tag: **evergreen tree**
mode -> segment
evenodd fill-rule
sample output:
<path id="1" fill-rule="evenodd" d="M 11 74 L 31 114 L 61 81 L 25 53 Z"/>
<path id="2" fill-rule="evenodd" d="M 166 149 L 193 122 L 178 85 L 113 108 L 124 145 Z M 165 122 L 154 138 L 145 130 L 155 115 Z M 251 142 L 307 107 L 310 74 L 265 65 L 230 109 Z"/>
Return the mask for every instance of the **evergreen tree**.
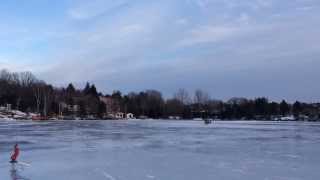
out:
<path id="1" fill-rule="evenodd" d="M 273 102 L 269 104 L 269 114 L 272 115 L 279 115 L 279 104 L 275 102 Z"/>
<path id="2" fill-rule="evenodd" d="M 112 95 L 111 96 L 112 98 L 120 101 L 122 98 L 122 93 L 119 91 L 114 91 Z"/>
<path id="3" fill-rule="evenodd" d="M 98 93 L 96 88 L 94 84 L 92 85 L 91 86 L 89 90 L 89 95 L 93 96 L 94 97 L 98 97 Z"/>
<path id="4" fill-rule="evenodd" d="M 256 115 L 266 115 L 268 112 L 268 99 L 264 98 L 257 98 L 255 101 L 256 113 L 255 111 Z"/>
<path id="5" fill-rule="evenodd" d="M 70 83 L 67 88 L 66 90 L 68 94 L 73 94 L 77 91 L 76 90 L 72 83 Z"/>
<path id="6" fill-rule="evenodd" d="M 282 100 L 281 104 L 280 102 L 280 111 L 283 116 L 287 115 L 288 114 L 290 110 L 290 106 L 288 104 L 285 100 Z"/>
<path id="7" fill-rule="evenodd" d="M 298 116 L 302 111 L 302 106 L 300 102 L 298 101 L 296 101 L 293 105 L 292 109 L 294 116 Z"/>
<path id="8" fill-rule="evenodd" d="M 87 95 L 90 93 L 90 87 L 91 87 L 89 82 L 87 82 L 85 87 L 83 91 L 84 94 Z"/>

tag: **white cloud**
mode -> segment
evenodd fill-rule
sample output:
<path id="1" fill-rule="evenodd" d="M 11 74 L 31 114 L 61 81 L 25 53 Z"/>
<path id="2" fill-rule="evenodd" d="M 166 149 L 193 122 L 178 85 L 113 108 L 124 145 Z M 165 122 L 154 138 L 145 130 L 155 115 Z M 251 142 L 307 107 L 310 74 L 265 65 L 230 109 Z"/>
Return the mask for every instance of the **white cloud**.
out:
<path id="1" fill-rule="evenodd" d="M 190 46 L 199 44 L 204 43 L 216 43 L 230 38 L 245 32 L 249 30 L 245 28 L 236 27 L 232 26 L 202 26 L 191 30 L 192 31 L 187 32 L 184 39 L 178 43 L 178 46 Z"/>
<path id="2" fill-rule="evenodd" d="M 241 24 L 248 25 L 250 21 L 250 16 L 246 13 L 241 13 L 240 16 L 237 21 Z"/>
<path id="3" fill-rule="evenodd" d="M 71 18 L 79 20 L 86 19 L 90 17 L 90 15 L 86 12 L 84 12 L 80 10 L 74 9 L 70 9 L 68 13 Z"/>
<path id="4" fill-rule="evenodd" d="M 188 22 L 188 19 L 184 18 L 181 18 L 177 20 L 176 19 L 176 23 L 179 25 L 184 25 L 188 24 L 189 20 Z"/>
<path id="5" fill-rule="evenodd" d="M 127 34 L 136 33 L 140 33 L 144 31 L 146 29 L 142 26 L 144 25 L 138 24 L 129 24 L 131 25 L 127 25 L 125 26 L 121 29 L 123 33 Z"/>
<path id="6" fill-rule="evenodd" d="M 88 1 L 84 0 L 80 0 L 79 2 L 78 0 L 77 6 L 73 7 L 68 10 L 68 15 L 72 18 L 76 20 L 84 20 L 92 18 L 100 15 L 114 9 L 122 6 L 131 1 L 126 0 L 92 0 Z"/>
<path id="7" fill-rule="evenodd" d="M 302 11 L 309 11 L 314 9 L 316 7 L 312 6 L 306 6 L 302 7 L 298 7 L 297 10 Z"/>
<path id="8" fill-rule="evenodd" d="M 257 0 L 253 1 L 249 1 L 248 3 L 250 7 L 256 10 L 258 10 L 264 8 L 268 8 L 272 6 L 274 2 L 273 1 L 275 0 Z"/>
<path id="9" fill-rule="evenodd" d="M 7 69 L 11 71 L 17 72 L 26 71 L 35 71 L 37 68 L 33 66 L 29 65 L 25 63 L 20 63 L 16 60 L 12 60 L 12 59 L 10 60 L 6 58 L 0 58 L 0 69 Z"/>

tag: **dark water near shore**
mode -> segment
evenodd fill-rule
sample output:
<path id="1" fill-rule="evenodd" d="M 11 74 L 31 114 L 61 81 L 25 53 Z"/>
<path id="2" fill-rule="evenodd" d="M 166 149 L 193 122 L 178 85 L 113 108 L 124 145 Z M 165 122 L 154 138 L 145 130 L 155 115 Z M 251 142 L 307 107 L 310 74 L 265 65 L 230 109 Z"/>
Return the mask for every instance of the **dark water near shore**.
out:
<path id="1" fill-rule="evenodd" d="M 97 179 L 122 180 L 146 180 L 150 179 L 167 180 L 220 180 L 224 179 L 233 180 L 314 180 L 320 178 L 320 123 L 294 122 L 219 122 L 206 126 L 202 122 L 190 121 L 135 121 L 57 121 L 53 122 L 9 121 L 0 121 L 0 180 L 24 179 L 29 180 L 93 180 Z M 10 151 L 16 141 L 22 150 L 20 159 L 32 166 L 18 165 L 15 172 L 9 163 Z"/>

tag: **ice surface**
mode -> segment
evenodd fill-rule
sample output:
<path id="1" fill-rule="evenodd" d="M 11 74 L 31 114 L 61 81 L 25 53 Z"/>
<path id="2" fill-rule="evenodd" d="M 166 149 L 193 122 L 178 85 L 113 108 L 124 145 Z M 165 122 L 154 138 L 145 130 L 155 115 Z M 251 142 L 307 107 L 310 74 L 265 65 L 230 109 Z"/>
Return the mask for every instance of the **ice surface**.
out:
<path id="1" fill-rule="evenodd" d="M 8 121 L 0 121 L 0 180 L 96 180 L 231 180 L 315 180 L 320 178 L 320 123 L 294 122 L 217 122 L 208 126 L 200 122 L 190 121 L 145 121 L 135 120 L 133 121 L 58 121 L 54 122 Z M 32 166 L 18 165 L 14 168 L 8 163 L 11 149 L 16 142 L 20 143 L 21 153 L 20 160 Z"/>

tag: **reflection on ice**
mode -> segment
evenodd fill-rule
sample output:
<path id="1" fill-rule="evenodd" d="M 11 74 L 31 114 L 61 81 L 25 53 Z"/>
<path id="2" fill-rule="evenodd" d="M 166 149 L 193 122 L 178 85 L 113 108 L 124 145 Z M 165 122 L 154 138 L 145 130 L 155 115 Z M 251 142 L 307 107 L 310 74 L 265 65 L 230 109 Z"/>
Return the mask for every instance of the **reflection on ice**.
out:
<path id="1" fill-rule="evenodd" d="M 29 179 L 24 177 L 19 174 L 19 172 L 22 168 L 23 171 L 23 167 L 18 165 L 19 164 L 11 164 L 10 177 L 12 178 L 9 180 L 31 180 Z"/>

